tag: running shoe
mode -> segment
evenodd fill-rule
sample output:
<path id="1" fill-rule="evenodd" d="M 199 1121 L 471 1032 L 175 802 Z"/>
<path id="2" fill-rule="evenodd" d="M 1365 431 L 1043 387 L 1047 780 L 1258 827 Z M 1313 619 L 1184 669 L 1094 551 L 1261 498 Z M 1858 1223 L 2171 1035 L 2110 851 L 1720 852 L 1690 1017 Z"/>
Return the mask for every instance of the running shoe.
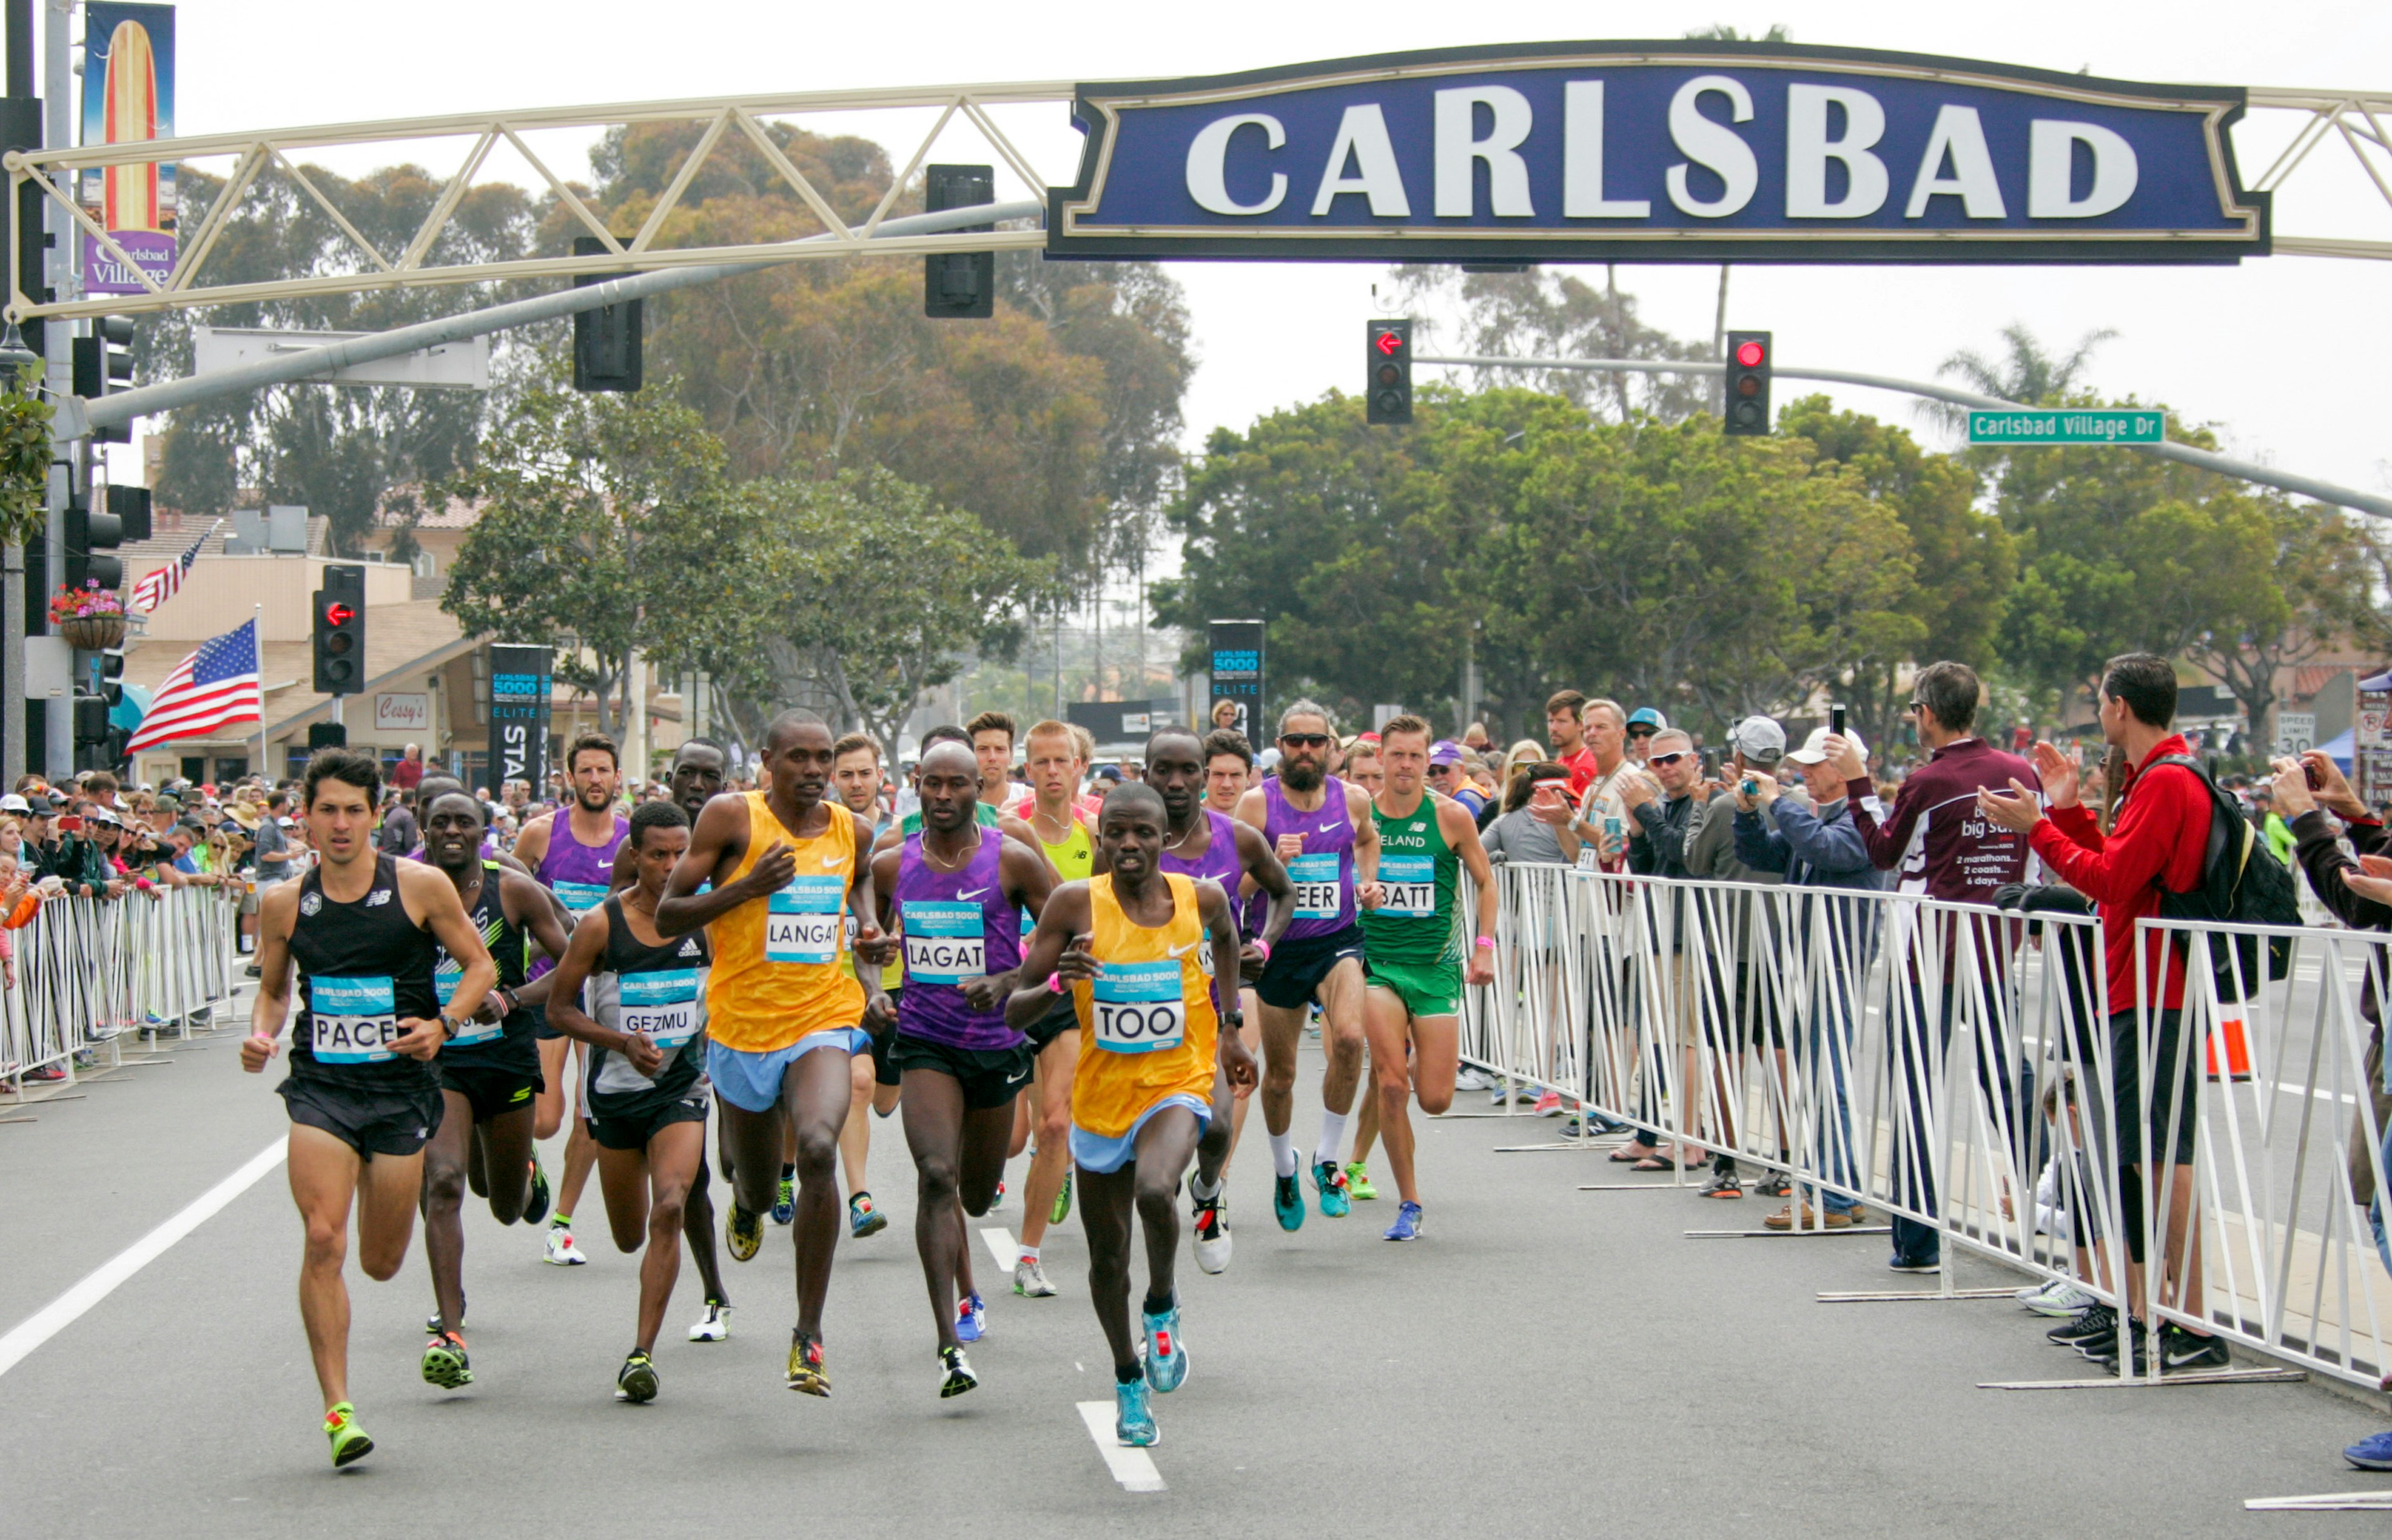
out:
<path id="1" fill-rule="evenodd" d="M 1017 1261 L 1013 1273 L 1013 1290 L 1017 1295 L 1027 1298 L 1042 1298 L 1054 1297 L 1057 1291 L 1043 1271 L 1039 1259 L 1023 1258 Z"/>
<path id="2" fill-rule="evenodd" d="M 2077 1313 L 2074 1319 L 2047 1332 L 2047 1339 L 2056 1345 L 2073 1348 L 2099 1339 L 2114 1339 L 2118 1320 L 2114 1311 L 2107 1305 L 2096 1303 Z"/>
<path id="3" fill-rule="evenodd" d="M 958 1301 L 956 1332 L 959 1341 L 968 1343 L 982 1339 L 986 1331 L 986 1312 L 984 1301 L 975 1290 Z"/>
<path id="4" fill-rule="evenodd" d="M 1169 1393 L 1179 1388 L 1187 1377 L 1190 1357 L 1180 1338 L 1180 1312 L 1176 1300 L 1163 1313 L 1141 1313 L 1144 1344 L 1145 1379 L 1157 1393 Z"/>
<path id="5" fill-rule="evenodd" d="M 1895 1256 L 1889 1261 L 1889 1268 L 1894 1272 L 1916 1275 L 1936 1275 L 1940 1274 L 1940 1261 L 1933 1258 L 1915 1260 Z"/>
<path id="6" fill-rule="evenodd" d="M 849 1208 L 852 1238 L 861 1239 L 877 1234 L 888 1227 L 888 1219 L 877 1208 L 868 1192 L 860 1191 L 850 1197 Z"/>
<path id="7" fill-rule="evenodd" d="M 536 1225 L 548 1217 L 552 1203 L 551 1186 L 535 1153 L 530 1161 L 531 1169 L 529 1196 L 521 1215 L 521 1223 Z"/>
<path id="8" fill-rule="evenodd" d="M 1699 1197 L 1716 1199 L 1742 1199 L 1744 1189 L 1738 1174 L 1731 1168 L 1725 1169 L 1714 1167 L 1711 1180 L 1697 1191 Z"/>
<path id="9" fill-rule="evenodd" d="M 1116 1434 L 1120 1445 L 1135 1447 L 1151 1447 L 1160 1443 L 1160 1432 L 1150 1409 L 1150 1393 L 1146 1378 L 1142 1377 L 1127 1381 L 1116 1382 L 1117 1411 Z"/>
<path id="10" fill-rule="evenodd" d="M 438 1336 L 445 1330 L 450 1329 L 448 1324 L 444 1321 L 436 1301 L 436 1309 L 426 1316 L 425 1331 L 428 1336 Z M 461 1289 L 460 1317 L 455 1326 L 461 1330 L 465 1308 L 463 1296 Z"/>
<path id="11" fill-rule="evenodd" d="M 2368 1437 L 2343 1451 L 2346 1460 L 2359 1469 L 2372 1470 L 2392 1470 L 2392 1430 Z"/>
<path id="12" fill-rule="evenodd" d="M 1006 1192 L 1006 1184 L 1001 1179 L 997 1184 L 990 1206 L 990 1211 L 994 1212 L 1002 1209 Z"/>
<path id="13" fill-rule="evenodd" d="M 1539 1094 L 1532 1106 L 1532 1115 L 1539 1117 L 1559 1117 L 1563 1111 L 1562 1099 L 1558 1092 L 1546 1090 Z"/>
<path id="14" fill-rule="evenodd" d="M 1073 1194 L 1072 1171 L 1067 1167 L 1059 1193 L 1050 1211 L 1049 1225 L 1060 1225 L 1065 1223 L 1071 1211 Z"/>
<path id="15" fill-rule="evenodd" d="M 1482 1090 L 1487 1088 L 1490 1082 L 1482 1072 L 1468 1065 L 1462 1065 L 1456 1070 L 1455 1088 L 1457 1092 Z"/>
<path id="16" fill-rule="evenodd" d="M 774 1203 L 769 1212 L 774 1224 L 785 1226 L 793 1223 L 795 1197 L 793 1177 L 785 1175 L 779 1179 Z"/>
<path id="17" fill-rule="evenodd" d="M 1320 1211 L 1327 1218 L 1346 1217 L 1350 1211 L 1350 1196 L 1345 1172 L 1333 1161 L 1319 1161 L 1314 1164 L 1313 1177 L 1319 1196 Z"/>
<path id="18" fill-rule="evenodd" d="M 2230 1367 L 2230 1352 L 2224 1339 L 2216 1336 L 2196 1334 L 2171 1321 L 2162 1325 L 2160 1339 L 2163 1374 L 2182 1370 L 2211 1371 Z"/>
<path id="19" fill-rule="evenodd" d="M 1291 1233 L 1301 1229 L 1306 1214 L 1306 1206 L 1301 1195 L 1300 1180 L 1294 1173 L 1283 1176 L 1275 1176 L 1273 1201 L 1274 1212 L 1282 1230 Z"/>
<path id="20" fill-rule="evenodd" d="M 2026 1308 L 2034 1313 L 2048 1316 L 2065 1317 L 2100 1301 L 2097 1297 L 2075 1283 L 2063 1280 L 2053 1285 L 2035 1299 L 2026 1301 Z"/>
<path id="21" fill-rule="evenodd" d="M 2131 1342 L 2131 1375 L 2138 1378 L 2147 1376 L 2150 1368 L 2148 1335 L 2144 1323 L 2129 1316 L 2126 1329 Z M 2115 1373 L 2119 1363 L 2118 1344 L 2115 1335 L 2078 1344 L 2077 1351 L 2085 1359 Z"/>
<path id="22" fill-rule="evenodd" d="M 1404 1242 L 1418 1239 L 1422 1231 L 1422 1206 L 1415 1202 L 1404 1201 L 1400 1203 L 1396 1223 L 1384 1232 L 1383 1238 L 1392 1242 Z"/>
<path id="23" fill-rule="evenodd" d="M 1225 1211 L 1225 1193 L 1217 1193 L 1212 1200 L 1195 1199 L 1191 1230 L 1195 1260 L 1201 1271 L 1208 1275 L 1218 1275 L 1224 1272 L 1231 1260 L 1233 1244 Z M 1297 1211 L 1300 1217 L 1302 1210 L 1299 1197 Z"/>
<path id="24" fill-rule="evenodd" d="M 1791 1197 L 1792 1185 L 1790 1179 L 1784 1171 L 1770 1170 L 1764 1171 L 1750 1189 L 1759 1196 L 1776 1197 Z"/>
<path id="25" fill-rule="evenodd" d="M 687 1339 L 692 1341 L 726 1341 L 730 1336 L 729 1315 L 732 1306 L 710 1299 L 706 1301 L 705 1312 L 700 1320 L 690 1328 Z"/>
<path id="26" fill-rule="evenodd" d="M 1375 1200 L 1379 1196 L 1370 1179 L 1366 1165 L 1359 1161 L 1348 1162 L 1345 1168 L 1351 1197 L 1355 1200 Z"/>
<path id="27" fill-rule="evenodd" d="M 421 1363 L 422 1376 L 426 1382 L 445 1390 L 457 1390 L 473 1382 L 465 1343 L 454 1331 L 435 1334 L 424 1350 Z"/>
<path id="28" fill-rule="evenodd" d="M 644 1404 L 655 1399 L 659 1388 L 657 1375 L 647 1352 L 635 1349 L 630 1353 L 618 1373 L 616 1398 L 636 1404 Z"/>
<path id="29" fill-rule="evenodd" d="M 371 1452 L 374 1446 L 371 1439 L 355 1424 L 355 1409 L 351 1403 L 344 1401 L 337 1404 L 325 1414 L 321 1428 L 329 1439 L 332 1461 L 336 1469 L 350 1465 Z M 1143 1381 L 1138 1386 L 1142 1398 Z"/>
<path id="30" fill-rule="evenodd" d="M 792 1391 L 825 1398 L 830 1395 L 830 1384 L 825 1365 L 825 1356 L 820 1341 L 793 1329 L 793 1339 L 787 1362 L 787 1388 Z"/>
<path id="31" fill-rule="evenodd" d="M 977 1388 L 979 1382 L 961 1347 L 939 1349 L 939 1357 L 942 1367 L 942 1378 L 939 1392 L 941 1399 L 951 1399 Z"/>
<path id="32" fill-rule="evenodd" d="M 756 1255 L 761 1245 L 762 1215 L 745 1210 L 734 1197 L 727 1209 L 725 1238 L 726 1247 L 734 1260 L 744 1262 Z"/>
<path id="33" fill-rule="evenodd" d="M 585 1264 L 588 1260 L 576 1244 L 569 1228 L 564 1225 L 552 1223 L 548 1231 L 545 1243 L 544 1261 L 552 1265 L 565 1266 L 577 1266 Z"/>
<path id="34" fill-rule="evenodd" d="M 2047 1280 L 2034 1283 L 2014 1291 L 2014 1297 L 2024 1306 L 2031 1309 L 2038 1299 L 2061 1288 L 2064 1280 Z"/>

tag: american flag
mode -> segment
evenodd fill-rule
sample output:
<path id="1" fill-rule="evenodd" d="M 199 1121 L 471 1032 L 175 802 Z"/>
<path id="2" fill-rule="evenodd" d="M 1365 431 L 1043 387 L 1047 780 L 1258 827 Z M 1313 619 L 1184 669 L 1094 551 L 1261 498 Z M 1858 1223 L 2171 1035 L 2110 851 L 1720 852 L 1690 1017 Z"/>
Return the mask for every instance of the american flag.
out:
<path id="1" fill-rule="evenodd" d="M 182 660 L 165 679 L 126 746 L 129 753 L 166 741 L 203 735 L 229 724 L 262 719 L 261 662 L 254 619 L 235 629 L 209 640 Z"/>
<path id="2" fill-rule="evenodd" d="M 224 521 L 218 520 L 173 563 L 155 570 L 139 579 L 131 589 L 129 608 L 153 613 L 177 591 L 204 545 Z"/>

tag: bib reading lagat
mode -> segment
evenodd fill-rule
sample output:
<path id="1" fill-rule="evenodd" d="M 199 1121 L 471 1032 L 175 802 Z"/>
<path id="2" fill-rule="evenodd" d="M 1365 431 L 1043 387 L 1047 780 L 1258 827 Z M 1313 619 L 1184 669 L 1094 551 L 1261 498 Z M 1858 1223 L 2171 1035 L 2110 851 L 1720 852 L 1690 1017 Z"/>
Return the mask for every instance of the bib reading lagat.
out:
<path id="1" fill-rule="evenodd" d="M 1294 891 L 1294 920 L 1334 921 L 1341 913 L 1340 860 L 1334 852 L 1296 856 L 1285 864 Z"/>
<path id="2" fill-rule="evenodd" d="M 318 977 L 309 979 L 311 1054 L 318 1062 L 328 1064 L 358 1064 L 386 1062 L 396 1057 L 392 1044 L 401 1035 L 396 1019 L 394 980 L 388 977 Z"/>
<path id="3" fill-rule="evenodd" d="M 503 1033 L 503 1020 L 485 1022 L 477 1017 L 466 1019 L 448 1040 L 448 1046 L 474 1045 L 499 1038 Z M 436 1000 L 444 1010 L 450 1004 L 462 976 L 462 966 L 444 954 L 434 969 L 433 981 Z"/>
<path id="4" fill-rule="evenodd" d="M 618 977 L 619 1030 L 644 1034 L 661 1049 L 675 1049 L 686 1044 L 697 1032 L 701 974 L 696 969 L 630 972 Z"/>
<path id="5" fill-rule="evenodd" d="M 1098 1046 L 1107 1052 L 1140 1054 L 1176 1048 L 1184 1039 L 1187 1013 L 1182 993 L 1182 967 L 1176 959 L 1146 962 L 1106 963 L 1092 984 L 1093 1027 Z"/>
<path id="6" fill-rule="evenodd" d="M 836 962 L 842 935 L 841 908 L 848 879 L 837 874 L 799 874 L 771 896 L 765 922 L 765 957 L 768 962 L 821 964 Z"/>
<path id="7" fill-rule="evenodd" d="M 905 967 L 908 982 L 952 986 L 985 974 L 984 909 L 979 902 L 930 899 L 907 899 L 902 907 Z"/>
<path id="8" fill-rule="evenodd" d="M 1382 851 L 1377 876 L 1386 894 L 1377 910 L 1381 916 L 1414 918 L 1435 918 L 1436 889 L 1434 856 L 1408 855 Z"/>
<path id="9" fill-rule="evenodd" d="M 604 885 L 560 880 L 552 884 L 552 891 L 568 911 L 578 915 L 596 908 L 605 898 L 608 890 Z"/>

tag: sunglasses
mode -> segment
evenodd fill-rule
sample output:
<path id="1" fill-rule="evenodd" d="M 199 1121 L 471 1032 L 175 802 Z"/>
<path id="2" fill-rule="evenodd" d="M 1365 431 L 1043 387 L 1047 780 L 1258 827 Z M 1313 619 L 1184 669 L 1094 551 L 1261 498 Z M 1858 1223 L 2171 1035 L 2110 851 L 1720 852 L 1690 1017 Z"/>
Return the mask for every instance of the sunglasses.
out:
<path id="1" fill-rule="evenodd" d="M 1923 708 L 1924 703 L 1915 699 L 1906 703 L 1904 709 L 1905 714 L 1914 714 Z"/>
<path id="2" fill-rule="evenodd" d="M 1331 735 L 1324 733 L 1306 733 L 1302 734 L 1282 734 L 1280 740 L 1281 744 L 1292 746 L 1318 748 L 1326 746 L 1332 741 Z"/>
<path id="3" fill-rule="evenodd" d="M 1639 727 L 1627 728 L 1625 735 L 1633 739 L 1641 739 L 1654 737 L 1657 733 L 1658 730 L 1648 727 Z"/>
<path id="4" fill-rule="evenodd" d="M 1648 764 L 1655 767 L 1668 767 L 1687 757 L 1684 752 L 1670 752 L 1672 753 L 1656 755 L 1649 757 Z"/>

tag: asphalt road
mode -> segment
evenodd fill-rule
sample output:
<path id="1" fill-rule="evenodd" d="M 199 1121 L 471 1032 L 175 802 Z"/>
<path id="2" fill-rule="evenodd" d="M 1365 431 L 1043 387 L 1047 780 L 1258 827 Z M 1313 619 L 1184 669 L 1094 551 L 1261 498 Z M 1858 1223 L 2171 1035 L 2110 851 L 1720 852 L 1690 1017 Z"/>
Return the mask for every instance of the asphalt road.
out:
<path id="1" fill-rule="evenodd" d="M 786 1232 L 733 1274 L 734 1338 L 719 1345 L 682 1340 L 699 1293 L 686 1267 L 658 1351 L 663 1395 L 644 1408 L 615 1403 L 611 1378 L 630 1340 L 636 1264 L 608 1247 L 593 1184 L 579 1229 L 593 1262 L 570 1271 L 541 1264 L 538 1236 L 469 1210 L 467 1273 L 475 1385 L 444 1394 L 416 1375 L 430 1290 L 419 1240 L 398 1281 L 374 1286 L 353 1272 L 353 1392 L 379 1450 L 347 1473 L 330 1469 L 293 1296 L 300 1228 L 277 1169 L 0 1375 L 0 1531 L 13 1535 L 450 1533 L 496 1524 L 597 1535 L 831 1526 L 833 1534 L 916 1535 L 955 1525 L 1039 1535 L 1620 1533 L 1882 1535 L 2095 1534 L 2125 1523 L 2165 1534 L 2380 1534 L 2380 1516 L 2245 1514 L 2244 1497 L 2384 1487 L 2337 1454 L 2386 1416 L 2309 1384 L 2003 1393 L 1977 1381 L 2067 1378 L 2084 1369 L 2008 1301 L 1821 1305 L 1817 1290 L 1890 1288 L 1882 1236 L 1693 1241 L 1684 1230 L 1758 1225 L 1768 1201 L 1577 1188 L 1605 1176 L 1588 1153 L 1497 1153 L 1554 1125 L 1473 1118 L 1440 1120 L 1422 1132 L 1429 1234 L 1416 1246 L 1383 1244 L 1391 1196 L 1286 1236 L 1270 1221 L 1260 1136 L 1231 1175 L 1238 1260 L 1220 1278 L 1181 1267 L 1191 1378 L 1158 1404 L 1157 1493 L 1123 1487 L 1075 1408 L 1111 1396 L 1076 1221 L 1047 1241 L 1057 1300 L 1017 1300 L 980 1249 L 992 1334 L 971 1352 L 983 1388 L 940 1403 L 928 1308 L 912 1247 L 910 1172 L 895 1122 L 878 1124 L 871 1170 L 890 1229 L 840 1247 L 826 1326 L 835 1399 L 795 1397 L 781 1386 L 793 1293 Z M 229 1032 L 0 1127 L 0 1330 L 18 1326 L 278 1140 L 286 1127 L 270 1080 L 241 1076 Z M 2017 1281 L 1986 1263 L 1962 1262 L 1962 1287 Z"/>

